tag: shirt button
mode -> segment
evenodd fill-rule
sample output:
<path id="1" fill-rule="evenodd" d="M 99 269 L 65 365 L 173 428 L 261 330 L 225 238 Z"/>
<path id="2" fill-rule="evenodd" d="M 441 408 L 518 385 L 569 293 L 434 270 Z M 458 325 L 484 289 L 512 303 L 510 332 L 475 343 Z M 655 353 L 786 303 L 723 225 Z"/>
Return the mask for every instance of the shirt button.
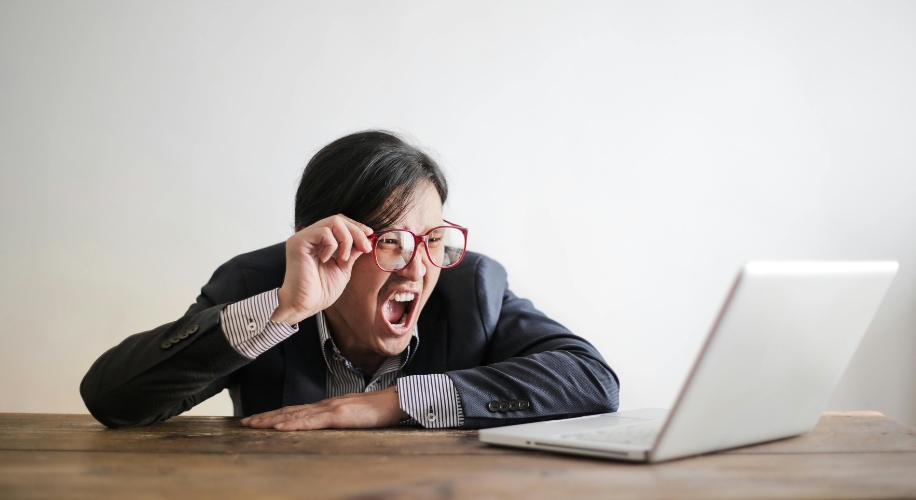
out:
<path id="1" fill-rule="evenodd" d="M 437 416 L 433 413 L 428 413 L 426 417 L 427 417 L 427 421 L 432 422 L 433 422 L 436 420 Z"/>
<path id="2" fill-rule="evenodd" d="M 249 319 L 249 322 L 247 326 L 247 330 L 250 332 L 254 332 L 256 330 L 256 326 L 255 322 L 251 319 Z"/>

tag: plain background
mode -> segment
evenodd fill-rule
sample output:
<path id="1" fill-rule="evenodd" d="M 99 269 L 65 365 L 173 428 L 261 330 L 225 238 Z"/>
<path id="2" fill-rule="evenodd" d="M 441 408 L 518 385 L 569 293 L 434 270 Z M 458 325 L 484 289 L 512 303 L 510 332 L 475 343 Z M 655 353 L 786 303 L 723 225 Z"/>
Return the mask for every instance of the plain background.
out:
<path id="1" fill-rule="evenodd" d="M 902 269 L 828 408 L 877 410 L 916 425 L 916 87 L 916 3 L 910 2 L 379 2 L 0 2 L 0 9 L 0 412 L 86 412 L 78 393 L 79 381 L 96 357 L 127 336 L 179 318 L 218 265 L 235 255 L 282 241 L 292 233 L 293 196 L 302 168 L 317 148 L 346 133 L 377 126 L 406 134 L 440 159 L 452 182 L 446 217 L 470 228 L 470 248 L 503 262 L 514 291 L 595 344 L 622 377 L 621 409 L 670 405 L 734 276 L 743 262 L 754 259 L 896 259 Z M 225 392 L 192 411 L 198 414 L 228 414 L 232 408 Z"/>

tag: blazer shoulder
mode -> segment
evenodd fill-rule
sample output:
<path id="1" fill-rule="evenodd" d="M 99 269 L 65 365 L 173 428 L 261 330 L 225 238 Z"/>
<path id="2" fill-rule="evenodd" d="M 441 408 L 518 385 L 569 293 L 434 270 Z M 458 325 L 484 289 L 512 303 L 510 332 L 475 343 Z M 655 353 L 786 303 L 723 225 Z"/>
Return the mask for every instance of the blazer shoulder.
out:
<path id="1" fill-rule="evenodd" d="M 462 311 L 475 310 L 480 316 L 480 320 L 485 330 L 490 331 L 495 325 L 499 317 L 503 299 L 508 287 L 506 269 L 495 260 L 482 254 L 467 252 L 461 263 L 454 268 L 442 270 L 436 289 L 453 311 Z"/>
<path id="2" fill-rule="evenodd" d="M 275 271 L 280 268 L 285 270 L 285 242 L 281 242 L 276 244 L 263 248 L 235 256 L 228 262 L 233 262 L 238 265 L 241 269 L 247 269 L 265 271 Z"/>
<path id="3" fill-rule="evenodd" d="M 285 274 L 286 262 L 285 241 L 264 248 L 236 256 L 229 262 L 234 262 L 238 267 L 242 275 L 248 295 L 252 296 L 281 286 Z"/>
<path id="4" fill-rule="evenodd" d="M 202 296 L 208 297 L 213 304 L 235 302 L 281 286 L 285 272 L 285 243 L 280 243 L 234 257 L 217 268 L 210 280 L 202 289 Z"/>
<path id="5" fill-rule="evenodd" d="M 460 264 L 456 267 L 442 270 L 436 288 L 445 291 L 467 292 L 479 290 L 488 294 L 492 292 L 501 292 L 506 288 L 507 276 L 505 268 L 495 260 L 482 254 L 471 252 L 467 252 Z"/>

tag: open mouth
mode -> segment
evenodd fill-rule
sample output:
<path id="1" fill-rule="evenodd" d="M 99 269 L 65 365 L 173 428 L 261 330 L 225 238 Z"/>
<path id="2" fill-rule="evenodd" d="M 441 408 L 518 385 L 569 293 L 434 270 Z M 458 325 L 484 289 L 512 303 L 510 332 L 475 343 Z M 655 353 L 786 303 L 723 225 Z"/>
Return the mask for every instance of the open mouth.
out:
<path id="1" fill-rule="evenodd" d="M 413 315 L 419 295 L 413 292 L 396 292 L 382 305 L 382 315 L 389 324 L 393 332 L 397 334 L 401 334 L 405 333 L 409 324 L 411 324 Z"/>

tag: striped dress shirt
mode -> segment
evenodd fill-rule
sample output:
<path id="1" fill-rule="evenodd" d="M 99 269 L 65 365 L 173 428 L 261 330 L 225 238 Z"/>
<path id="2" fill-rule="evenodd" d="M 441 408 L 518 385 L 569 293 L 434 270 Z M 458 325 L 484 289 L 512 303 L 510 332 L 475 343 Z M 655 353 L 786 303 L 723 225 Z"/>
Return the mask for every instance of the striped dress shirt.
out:
<path id="1" fill-rule="evenodd" d="M 326 398 L 354 393 L 381 390 L 396 384 L 400 408 L 411 416 L 401 424 L 419 424 L 427 428 L 461 427 L 464 419 L 460 398 L 452 380 L 446 374 L 440 374 L 405 376 L 405 368 L 419 347 L 419 334 L 416 327 L 410 343 L 403 353 L 387 358 L 374 374 L 365 373 L 350 362 L 340 353 L 331 336 L 324 313 L 320 312 L 316 316 L 323 356 L 326 364 Z M 277 288 L 227 306 L 220 314 L 220 322 L 230 344 L 244 356 L 253 359 L 298 331 L 298 326 L 269 320 L 279 303 Z"/>

